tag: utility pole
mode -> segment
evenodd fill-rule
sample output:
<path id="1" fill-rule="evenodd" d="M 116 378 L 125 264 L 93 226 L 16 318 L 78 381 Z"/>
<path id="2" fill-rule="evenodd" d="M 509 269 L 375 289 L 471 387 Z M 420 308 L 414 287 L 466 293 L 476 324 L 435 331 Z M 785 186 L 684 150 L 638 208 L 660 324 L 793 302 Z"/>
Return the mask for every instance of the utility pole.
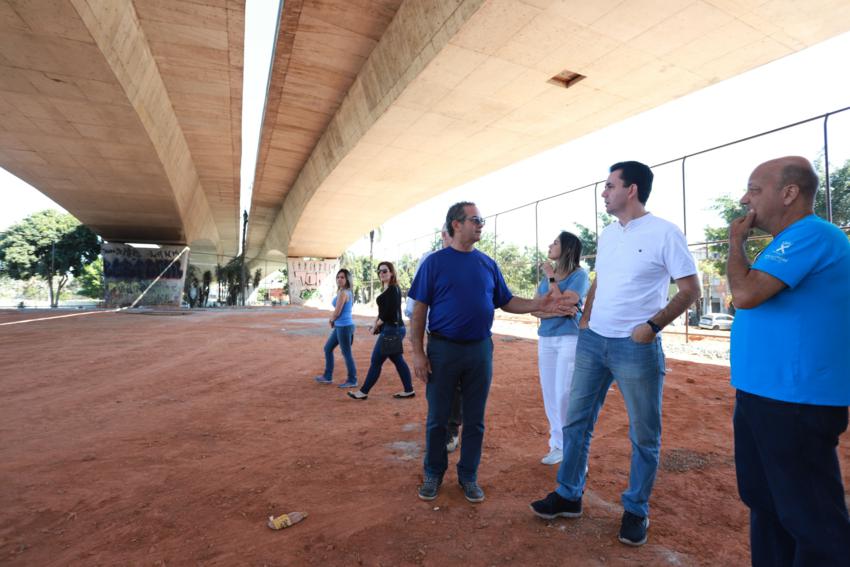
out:
<path id="1" fill-rule="evenodd" d="M 241 275 L 240 281 L 241 293 L 241 300 L 242 306 L 245 306 L 246 297 L 245 296 L 245 289 L 247 284 L 246 279 L 247 268 L 245 263 L 247 234 L 248 214 L 247 210 L 243 210 L 242 244 Z"/>
<path id="2" fill-rule="evenodd" d="M 54 299 L 53 278 L 54 274 L 55 260 L 55 245 L 56 241 L 54 240 L 51 246 L 51 260 L 49 280 L 50 300 L 50 307 L 53 308 L 57 306 L 57 302 Z"/>

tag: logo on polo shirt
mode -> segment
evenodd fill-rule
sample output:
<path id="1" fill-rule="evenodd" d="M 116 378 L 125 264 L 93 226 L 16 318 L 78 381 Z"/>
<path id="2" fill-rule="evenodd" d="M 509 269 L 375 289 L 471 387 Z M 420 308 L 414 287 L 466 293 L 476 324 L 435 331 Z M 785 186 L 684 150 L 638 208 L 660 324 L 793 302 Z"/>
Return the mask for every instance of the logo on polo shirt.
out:
<path id="1" fill-rule="evenodd" d="M 779 254 L 784 255 L 786 250 L 792 246 L 792 242 L 784 241 L 776 248 L 775 253 Z"/>

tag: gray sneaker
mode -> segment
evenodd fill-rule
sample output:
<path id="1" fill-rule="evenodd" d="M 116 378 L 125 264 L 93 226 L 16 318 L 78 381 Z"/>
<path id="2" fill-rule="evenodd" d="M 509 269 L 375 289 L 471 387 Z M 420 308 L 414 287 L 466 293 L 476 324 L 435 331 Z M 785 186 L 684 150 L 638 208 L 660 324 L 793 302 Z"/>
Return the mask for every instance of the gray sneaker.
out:
<path id="1" fill-rule="evenodd" d="M 466 482 L 461 482 L 460 485 L 464 493 L 465 498 L 470 502 L 475 503 L 482 502 L 485 498 L 484 492 L 475 481 L 468 481 Z"/>
<path id="2" fill-rule="evenodd" d="M 430 501 L 435 499 L 441 484 L 441 479 L 434 477 L 425 476 L 423 483 L 419 488 L 418 494 L 419 498 L 426 501 Z"/>

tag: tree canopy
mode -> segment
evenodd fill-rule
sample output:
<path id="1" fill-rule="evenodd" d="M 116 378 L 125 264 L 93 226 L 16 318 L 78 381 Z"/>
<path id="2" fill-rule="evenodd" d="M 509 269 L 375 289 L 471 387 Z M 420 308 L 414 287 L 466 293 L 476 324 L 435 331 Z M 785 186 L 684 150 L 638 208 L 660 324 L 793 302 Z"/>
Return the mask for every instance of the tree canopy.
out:
<path id="1" fill-rule="evenodd" d="M 59 294 L 71 275 L 80 276 L 85 265 L 91 262 L 100 254 L 100 244 L 98 238 L 92 231 L 80 223 L 72 215 L 51 210 L 45 210 L 33 214 L 8 228 L 5 232 L 0 233 L 0 270 L 15 279 L 43 278 L 48 284 L 52 308 L 58 306 Z M 54 277 L 58 279 L 54 290 Z"/>

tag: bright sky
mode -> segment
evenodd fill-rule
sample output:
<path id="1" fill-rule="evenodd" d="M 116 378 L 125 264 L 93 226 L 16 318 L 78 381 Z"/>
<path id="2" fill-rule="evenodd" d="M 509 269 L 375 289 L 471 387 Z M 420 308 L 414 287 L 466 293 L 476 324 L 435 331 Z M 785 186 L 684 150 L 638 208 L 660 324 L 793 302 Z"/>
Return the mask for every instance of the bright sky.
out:
<path id="1" fill-rule="evenodd" d="M 653 164 L 841 108 L 850 106 L 850 76 L 843 68 L 850 55 L 850 32 L 805 50 L 548 151 L 461 186 L 420 204 L 384 224 L 381 241 L 376 243 L 376 255 L 394 259 L 406 252 L 416 255 L 428 248 L 432 230 L 440 226 L 448 206 L 459 200 L 474 200 L 486 216 L 603 179 L 610 163 L 631 158 Z M 707 205 L 720 194 L 740 195 L 752 168 L 763 160 L 787 154 L 799 154 L 815 159 L 822 150 L 822 122 L 815 122 L 784 133 L 687 160 L 687 230 L 690 242 L 701 241 L 703 227 L 719 223 Z M 269 70 L 268 58 L 258 54 L 271 51 L 279 6 L 278 1 L 248 0 L 246 7 L 245 106 L 243 113 L 242 210 L 247 208 Z M 561 228 L 569 230 L 577 223 L 594 226 L 594 193 L 587 190 L 542 203 L 538 211 L 541 244 L 549 242 Z M 0 212 L 0 230 L 38 210 L 60 207 L 36 190 L 0 169 L 0 186 L 5 194 Z M 656 169 L 656 183 L 648 205 L 649 210 L 683 226 L 680 163 Z M 499 239 L 534 245 L 534 206 L 488 222 L 488 231 L 498 224 Z M 829 118 L 830 162 L 836 168 L 850 157 L 850 111 Z M 351 248 L 358 254 L 368 253 L 368 234 Z"/>

